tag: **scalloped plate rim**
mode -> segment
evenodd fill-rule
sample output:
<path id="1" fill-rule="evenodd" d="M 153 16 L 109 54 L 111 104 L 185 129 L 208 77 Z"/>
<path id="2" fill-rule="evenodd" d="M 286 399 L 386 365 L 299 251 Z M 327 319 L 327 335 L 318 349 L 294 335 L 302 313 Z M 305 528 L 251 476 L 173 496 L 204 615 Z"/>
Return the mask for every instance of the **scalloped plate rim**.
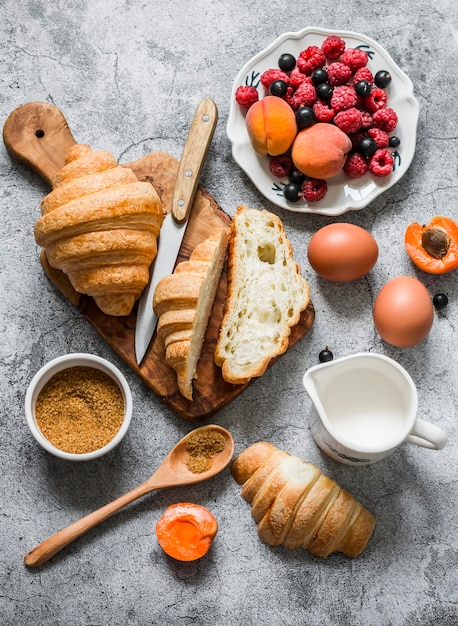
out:
<path id="1" fill-rule="evenodd" d="M 235 161 L 265 198 L 279 207 L 292 212 L 318 214 L 329 216 L 338 216 L 352 210 L 360 210 L 366 207 L 382 193 L 396 184 L 408 170 L 414 157 L 419 110 L 419 105 L 414 93 L 413 83 L 395 62 L 389 53 L 377 42 L 368 36 L 352 31 L 314 27 L 307 27 L 299 31 L 284 33 L 246 62 L 238 73 L 232 85 L 230 107 L 226 129 L 227 136 L 232 146 L 232 154 Z M 247 163 L 246 153 L 255 164 L 255 171 L 260 171 L 262 160 L 253 151 L 244 123 L 244 116 L 235 101 L 235 90 L 241 85 L 252 67 L 271 54 L 285 42 L 289 40 L 300 40 L 309 35 L 320 35 L 325 37 L 333 33 L 345 39 L 352 38 L 372 47 L 390 66 L 388 69 L 402 81 L 402 100 L 409 110 L 411 122 L 405 129 L 407 143 L 402 141 L 402 146 L 407 145 L 406 151 L 402 153 L 402 172 L 396 171 L 386 180 L 378 179 L 367 174 L 360 179 L 352 179 L 352 185 L 345 184 L 344 198 L 340 203 L 329 206 L 323 206 L 318 203 L 314 206 L 304 202 L 299 205 L 288 203 L 283 199 L 272 194 L 266 195 L 266 175 L 261 182 L 253 171 L 252 163 Z M 362 197 L 358 190 L 364 182 L 372 189 L 366 196 Z M 236 124 L 243 115 L 242 139 Z M 269 191 L 273 191 L 271 187 L 276 182 L 272 179 L 269 183 Z M 325 203 L 326 199 L 319 202 Z"/>

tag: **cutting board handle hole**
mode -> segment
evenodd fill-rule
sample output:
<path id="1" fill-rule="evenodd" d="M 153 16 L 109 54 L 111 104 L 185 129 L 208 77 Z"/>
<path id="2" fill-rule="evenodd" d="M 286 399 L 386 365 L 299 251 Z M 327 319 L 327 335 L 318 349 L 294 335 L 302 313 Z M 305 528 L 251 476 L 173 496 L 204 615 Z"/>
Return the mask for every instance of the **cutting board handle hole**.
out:
<path id="1" fill-rule="evenodd" d="M 35 136 L 39 139 L 43 138 L 45 135 L 45 134 L 44 130 L 40 129 L 37 129 L 35 132 Z"/>

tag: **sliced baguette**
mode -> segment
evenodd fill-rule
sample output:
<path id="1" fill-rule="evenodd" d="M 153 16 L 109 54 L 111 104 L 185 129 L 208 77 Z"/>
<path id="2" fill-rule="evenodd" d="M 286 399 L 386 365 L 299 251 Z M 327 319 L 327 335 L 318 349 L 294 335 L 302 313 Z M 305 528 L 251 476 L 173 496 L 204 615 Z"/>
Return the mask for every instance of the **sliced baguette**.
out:
<path id="1" fill-rule="evenodd" d="M 293 259 L 292 248 L 280 219 L 275 215 L 265 210 L 261 211 L 239 206 L 232 221 L 228 258 L 228 297 L 215 351 L 215 363 L 221 368 L 224 380 L 232 384 L 244 384 L 254 377 L 259 377 L 264 373 L 272 359 L 288 350 L 290 329 L 299 322 L 301 312 L 305 310 L 310 301 L 309 285 L 302 276 L 298 265 Z"/>
<path id="2" fill-rule="evenodd" d="M 202 349 L 204 338 L 226 255 L 229 234 L 228 229 L 217 229 L 206 240 L 196 246 L 188 261 L 183 261 L 176 266 L 174 273 L 161 279 L 156 287 L 153 300 L 153 307 L 158 319 L 157 334 L 163 339 L 165 346 L 165 361 L 176 371 L 178 389 L 185 398 L 192 401 L 193 393 L 193 380 L 196 376 L 198 362 Z"/>

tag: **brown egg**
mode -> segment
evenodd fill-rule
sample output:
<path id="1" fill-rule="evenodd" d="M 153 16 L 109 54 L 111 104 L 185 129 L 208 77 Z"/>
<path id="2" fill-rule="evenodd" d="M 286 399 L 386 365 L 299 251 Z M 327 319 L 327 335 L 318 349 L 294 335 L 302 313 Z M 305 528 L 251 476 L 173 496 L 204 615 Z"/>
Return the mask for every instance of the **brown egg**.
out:
<path id="1" fill-rule="evenodd" d="M 307 251 L 309 262 L 316 273 L 326 279 L 336 282 L 346 282 L 355 280 L 367 274 L 376 263 L 378 256 L 378 246 L 375 240 L 369 232 L 359 226 L 343 223 L 336 223 L 322 227 L 311 237 Z"/>
<path id="2" fill-rule="evenodd" d="M 428 334 L 432 327 L 434 319 L 434 309 L 431 298 L 425 286 L 415 278 L 407 276 L 400 276 L 389 281 L 381 288 L 374 303 L 373 314 L 374 323 L 377 331 L 384 340 L 397 347 L 407 347 L 415 345 L 422 341 Z"/>

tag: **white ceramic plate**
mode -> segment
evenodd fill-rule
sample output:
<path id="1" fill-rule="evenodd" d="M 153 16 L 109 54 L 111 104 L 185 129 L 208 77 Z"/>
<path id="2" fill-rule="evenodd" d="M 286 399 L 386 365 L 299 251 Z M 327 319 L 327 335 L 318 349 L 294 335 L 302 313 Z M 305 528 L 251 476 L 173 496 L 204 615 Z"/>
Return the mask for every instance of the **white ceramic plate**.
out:
<path id="1" fill-rule="evenodd" d="M 337 216 L 351 210 L 359 210 L 370 204 L 375 198 L 398 182 L 408 169 L 414 157 L 419 109 L 418 103 L 414 96 L 412 82 L 402 70 L 397 66 L 389 54 L 375 41 L 363 35 L 348 31 L 334 31 L 318 28 L 306 28 L 296 33 L 285 33 L 244 65 L 237 76 L 232 87 L 230 109 L 227 127 L 227 134 L 232 146 L 233 157 L 259 190 L 271 202 L 289 211 Z M 282 190 L 287 180 L 276 179 L 270 172 L 268 158 L 258 157 L 252 148 L 245 124 L 245 113 L 235 99 L 236 89 L 241 85 L 251 85 L 257 87 L 261 98 L 265 95 L 263 86 L 259 82 L 261 74 L 267 69 L 278 68 L 278 60 L 281 54 L 290 53 L 297 57 L 301 51 L 311 45 L 320 45 L 329 34 L 335 34 L 341 37 L 346 43 L 347 48 L 360 47 L 369 54 L 368 68 L 375 74 L 379 70 L 388 70 L 392 76 L 392 81 L 387 89 L 388 105 L 395 110 L 398 116 L 398 123 L 394 133 L 401 139 L 401 143 L 395 154 L 395 163 L 393 171 L 389 176 L 377 178 L 369 173 L 359 179 L 350 179 L 342 173 L 328 180 L 328 192 L 323 200 L 309 204 L 301 199 L 296 203 L 289 203 L 285 200 Z"/>

